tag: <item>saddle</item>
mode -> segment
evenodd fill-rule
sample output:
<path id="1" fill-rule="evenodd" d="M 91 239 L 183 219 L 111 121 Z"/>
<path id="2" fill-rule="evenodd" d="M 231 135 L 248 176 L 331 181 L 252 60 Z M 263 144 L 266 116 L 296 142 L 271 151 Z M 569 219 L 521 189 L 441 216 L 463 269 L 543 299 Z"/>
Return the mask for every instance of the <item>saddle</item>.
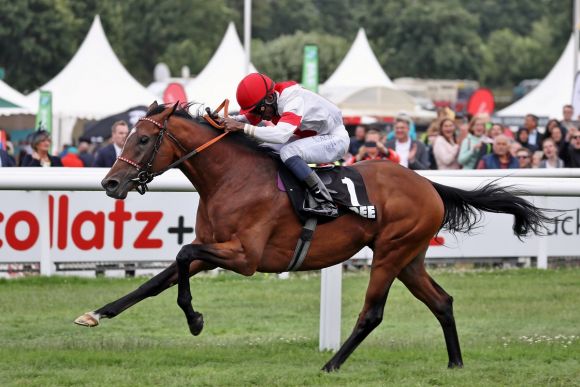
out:
<path id="1" fill-rule="evenodd" d="M 369 201 L 363 178 L 357 170 L 351 167 L 346 167 L 330 165 L 326 166 L 313 168 L 327 188 L 339 210 L 339 217 L 348 213 L 355 213 L 365 218 L 372 219 L 376 219 L 377 214 L 375 206 Z M 303 211 L 303 207 L 306 196 L 306 188 L 293 174 L 284 164 L 280 163 L 280 167 L 278 175 L 278 188 L 287 193 L 294 209 L 298 217 L 303 224 L 309 219 L 312 218 L 312 214 Z M 334 219 L 321 217 L 317 219 L 319 224 L 326 223 Z"/>

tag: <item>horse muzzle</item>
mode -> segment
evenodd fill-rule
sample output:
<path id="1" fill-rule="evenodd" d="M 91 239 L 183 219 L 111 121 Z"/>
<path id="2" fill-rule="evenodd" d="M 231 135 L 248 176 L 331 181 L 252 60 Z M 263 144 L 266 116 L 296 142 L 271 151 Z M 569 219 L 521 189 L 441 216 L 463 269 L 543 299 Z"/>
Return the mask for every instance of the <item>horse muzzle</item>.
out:
<path id="1" fill-rule="evenodd" d="M 127 186 L 129 182 L 122 184 L 118 179 L 112 178 L 106 178 L 102 180 L 101 184 L 105 191 L 108 196 L 117 199 L 125 199 L 127 195 L 128 191 Z"/>

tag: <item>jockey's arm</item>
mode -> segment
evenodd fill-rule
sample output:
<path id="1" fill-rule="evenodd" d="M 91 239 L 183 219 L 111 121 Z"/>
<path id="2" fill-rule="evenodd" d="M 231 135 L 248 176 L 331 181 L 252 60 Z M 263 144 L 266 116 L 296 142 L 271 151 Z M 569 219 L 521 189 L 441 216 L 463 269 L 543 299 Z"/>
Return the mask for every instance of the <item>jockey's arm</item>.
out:
<path id="1" fill-rule="evenodd" d="M 244 132 L 248 135 L 257 138 L 258 140 L 270 143 L 281 144 L 286 143 L 294 133 L 298 126 L 298 125 L 293 122 L 300 121 L 300 117 L 294 116 L 288 113 L 284 113 L 278 122 L 275 126 L 255 126 L 248 123 L 244 125 Z"/>
<path id="2" fill-rule="evenodd" d="M 248 117 L 244 121 L 248 121 L 243 128 L 244 132 L 248 135 L 256 138 L 261 141 L 278 144 L 286 143 L 291 137 L 300 124 L 302 119 L 302 115 L 304 110 L 303 98 L 295 98 L 287 103 L 283 112 L 282 113 L 280 118 L 275 126 L 257 126 L 249 122 Z"/>

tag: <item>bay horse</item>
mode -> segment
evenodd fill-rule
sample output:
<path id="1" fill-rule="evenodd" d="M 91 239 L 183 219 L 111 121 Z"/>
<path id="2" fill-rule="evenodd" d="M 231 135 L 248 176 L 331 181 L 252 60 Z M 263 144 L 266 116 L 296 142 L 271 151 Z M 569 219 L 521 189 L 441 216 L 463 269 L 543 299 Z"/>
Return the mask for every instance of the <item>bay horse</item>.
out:
<path id="1" fill-rule="evenodd" d="M 278 163 L 254 141 L 238 131 L 215 141 L 221 132 L 176 105 L 159 105 L 155 102 L 131 131 L 121 154 L 102 182 L 107 195 L 121 200 L 134 188 L 143 193 L 153 177 L 176 165 L 195 187 L 200 197 L 195 226 L 195 240 L 183 246 L 170 266 L 132 292 L 96 310 L 80 316 L 74 323 L 87 326 L 97 326 L 101 318 L 112 318 L 144 299 L 158 294 L 177 283 L 178 287 L 177 303 L 184 312 L 191 335 L 198 335 L 203 329 L 203 315 L 192 308 L 189 278 L 202 271 L 218 267 L 248 276 L 257 272 L 278 273 L 286 271 L 302 228 L 286 194 L 277 188 Z M 352 213 L 318 226 L 313 236 L 311 247 L 299 270 L 316 270 L 342 263 L 366 245 L 373 250 L 370 278 L 363 306 L 352 333 L 323 368 L 326 372 L 337 370 L 366 337 L 381 323 L 388 294 L 393 281 L 397 278 L 435 315 L 442 328 L 448 354 L 448 367 L 462 367 L 463 363 L 452 306 L 453 299 L 426 272 L 424 261 L 430 240 L 443 228 L 456 232 L 469 232 L 479 220 L 483 211 L 512 214 L 515 218 L 512 231 L 520 237 L 532 233 L 541 233 L 549 219 L 536 207 L 507 189 L 492 183 L 472 191 L 461 190 L 432 182 L 410 170 L 390 161 L 366 161 L 351 166 L 363 176 L 370 201 L 376 206 L 376 219 L 367 219 Z"/>

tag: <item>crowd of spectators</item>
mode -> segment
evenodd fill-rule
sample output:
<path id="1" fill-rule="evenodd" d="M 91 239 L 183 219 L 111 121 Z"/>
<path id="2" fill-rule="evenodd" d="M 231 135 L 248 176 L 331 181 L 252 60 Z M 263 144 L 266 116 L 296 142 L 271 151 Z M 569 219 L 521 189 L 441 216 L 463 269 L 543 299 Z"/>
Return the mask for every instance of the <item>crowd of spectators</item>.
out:
<path id="1" fill-rule="evenodd" d="M 355 128 L 347 155 L 343 159 L 345 166 L 366 160 L 388 160 L 414 170 L 437 169 L 503 169 L 526 168 L 580 168 L 580 122 L 573 119 L 574 111 L 572 105 L 564 105 L 561 120 L 551 118 L 541 132 L 538 117 L 532 114 L 526 115 L 523 126 L 515 131 L 491 120 L 489 116 L 475 116 L 467 120 L 460 114 L 456 114 L 448 108 L 440 109 L 438 116 L 423 133 L 417 133 L 413 122 L 408 115 L 397 116 L 390 131 L 360 125 Z M 51 167 L 111 167 L 120 154 L 129 130 L 127 122 L 117 121 L 112 125 L 110 141 L 99 148 L 82 137 L 75 146 L 64 146 L 59 155 L 51 155 L 51 139 L 48 132 L 40 130 L 33 133 L 24 149 L 17 157 L 9 151 L 0 148 L 0 167 L 22 166 Z"/>
<path id="2" fill-rule="evenodd" d="M 51 154 L 50 150 L 52 146 L 50 133 L 44 130 L 38 130 L 33 133 L 17 157 L 9 151 L 0 148 L 0 167 L 11 167 L 15 166 L 30 167 L 105 167 L 110 168 L 114 163 L 121 152 L 129 131 L 128 124 L 124 121 L 117 121 L 112 125 L 110 142 L 101 147 L 91 144 L 90 140 L 83 138 L 79 139 L 77 146 L 65 145 L 62 150 L 58 155 Z M 11 144 L 7 148 L 11 150 L 15 148 Z"/>
<path id="3" fill-rule="evenodd" d="M 580 122 L 573 119 L 574 111 L 572 105 L 564 105 L 562 120 L 550 119 L 542 132 L 537 115 L 529 114 L 525 117 L 523 126 L 515 130 L 492 121 L 488 115 L 474 116 L 467 120 L 447 108 L 440 110 L 437 118 L 419 138 L 413 139 L 409 131 L 414 122 L 407 116 L 396 117 L 392 130 L 392 140 L 385 140 L 390 135 L 372 128 L 368 129 L 361 125 L 357 127 L 351 141 L 349 153 L 345 159 L 347 165 L 363 160 L 380 158 L 394 161 L 413 170 L 436 169 L 505 169 L 528 168 L 580 168 Z M 364 145 L 368 134 L 380 139 L 377 147 L 379 152 L 368 157 Z"/>

